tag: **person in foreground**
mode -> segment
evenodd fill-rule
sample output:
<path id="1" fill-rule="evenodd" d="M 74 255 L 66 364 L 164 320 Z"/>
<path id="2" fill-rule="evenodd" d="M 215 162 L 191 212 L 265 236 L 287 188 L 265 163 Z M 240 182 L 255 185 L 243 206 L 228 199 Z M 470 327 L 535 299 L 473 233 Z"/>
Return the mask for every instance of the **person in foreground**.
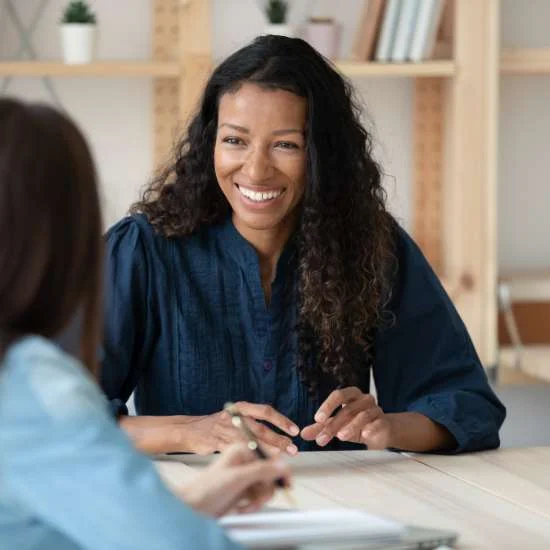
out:
<path id="1" fill-rule="evenodd" d="M 234 445 L 213 464 L 185 486 L 171 492 L 165 487 L 150 460 L 138 452 L 116 423 L 105 398 L 92 376 L 100 331 L 101 223 L 93 163 L 85 143 L 75 125 L 49 107 L 0 99 L 0 548 L 5 549 L 179 549 L 234 549 L 241 547 L 229 540 L 213 518 L 227 512 L 256 510 L 272 495 L 274 479 L 289 479 L 288 469 L 277 460 L 258 461 L 246 446 Z M 66 326 L 78 308 L 83 314 L 81 361 L 63 353 L 50 339 Z"/>
<path id="2" fill-rule="evenodd" d="M 121 424 L 144 451 L 186 451 L 208 453 L 220 450 L 239 437 L 222 408 L 225 401 L 236 401 L 260 439 L 273 450 L 294 454 L 300 450 L 364 448 L 459 452 L 497 447 L 505 409 L 492 391 L 462 320 L 420 250 L 387 210 L 380 169 L 372 155 L 372 137 L 360 123 L 360 111 L 350 85 L 305 41 L 283 37 L 261 36 L 229 57 L 214 70 L 170 167 L 155 179 L 129 215 L 108 231 L 107 286 L 102 387 L 120 410 L 134 389 L 139 416 L 122 416 Z M 378 401 L 372 396 L 368 382 L 373 371 Z"/>

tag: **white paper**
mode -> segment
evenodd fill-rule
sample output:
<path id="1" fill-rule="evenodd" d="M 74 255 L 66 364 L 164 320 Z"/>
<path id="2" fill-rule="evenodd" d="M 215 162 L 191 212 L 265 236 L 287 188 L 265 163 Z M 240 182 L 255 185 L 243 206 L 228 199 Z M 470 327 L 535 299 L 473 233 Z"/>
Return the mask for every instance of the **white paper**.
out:
<path id="1" fill-rule="evenodd" d="M 227 530 L 230 537 L 247 547 L 254 548 L 285 546 L 320 541 L 324 542 L 353 540 L 372 541 L 398 540 L 406 531 L 405 526 L 394 521 L 370 514 L 364 511 L 344 508 L 331 509 L 265 512 L 228 516 L 221 519 L 220 524 Z"/>

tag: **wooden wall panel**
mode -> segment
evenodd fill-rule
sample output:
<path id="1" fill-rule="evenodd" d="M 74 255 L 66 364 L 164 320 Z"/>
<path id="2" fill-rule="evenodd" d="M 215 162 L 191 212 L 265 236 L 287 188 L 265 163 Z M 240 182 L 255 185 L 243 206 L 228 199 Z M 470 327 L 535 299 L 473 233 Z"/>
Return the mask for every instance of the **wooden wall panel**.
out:
<path id="1" fill-rule="evenodd" d="M 443 80 L 439 78 L 416 78 L 414 87 L 413 152 L 413 234 L 415 239 L 438 275 L 443 276 L 443 254 L 442 231 L 443 225 L 442 196 L 444 125 L 444 105 Z"/>
<path id="2" fill-rule="evenodd" d="M 166 162 L 171 151 L 179 118 L 179 79 L 165 78 L 160 78 L 154 80 L 153 101 L 153 157 L 154 167 L 158 168 Z M 153 10 L 152 18 L 153 30 L 153 56 L 154 60 L 173 61 L 178 60 L 179 50 L 179 13 L 181 8 L 179 0 L 153 0 L 152 4 Z"/>

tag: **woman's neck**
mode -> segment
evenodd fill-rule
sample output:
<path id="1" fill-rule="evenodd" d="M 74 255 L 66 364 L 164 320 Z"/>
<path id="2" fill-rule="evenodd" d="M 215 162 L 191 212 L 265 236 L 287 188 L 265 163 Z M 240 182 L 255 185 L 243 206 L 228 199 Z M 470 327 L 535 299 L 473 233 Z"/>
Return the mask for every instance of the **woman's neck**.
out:
<path id="1" fill-rule="evenodd" d="M 277 263 L 287 242 L 294 230 L 296 225 L 294 220 L 288 220 L 289 223 L 280 224 L 276 227 L 267 229 L 255 229 L 240 223 L 238 219 L 234 217 L 233 222 L 237 230 L 254 248 L 258 255 L 261 279 L 267 304 L 270 300 L 271 290 L 271 284 L 275 278 Z"/>

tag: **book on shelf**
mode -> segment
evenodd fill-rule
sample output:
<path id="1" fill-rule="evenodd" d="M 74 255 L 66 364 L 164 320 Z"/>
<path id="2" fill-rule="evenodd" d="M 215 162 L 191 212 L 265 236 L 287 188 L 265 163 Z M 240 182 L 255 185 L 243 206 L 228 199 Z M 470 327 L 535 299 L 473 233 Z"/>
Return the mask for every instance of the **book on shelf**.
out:
<path id="1" fill-rule="evenodd" d="M 386 62 L 391 60 L 392 51 L 400 12 L 402 8 L 403 0 L 388 0 L 384 13 L 379 37 L 376 48 L 375 60 L 381 62 Z"/>
<path id="2" fill-rule="evenodd" d="M 416 24 L 419 7 L 419 0 L 406 0 L 402 4 L 395 32 L 395 36 L 392 47 L 391 62 L 404 62 L 408 58 L 412 39 Z"/>
<path id="3" fill-rule="evenodd" d="M 447 59 L 453 57 L 454 15 L 455 7 L 455 0 L 444 0 L 441 17 L 437 25 L 438 28 L 436 34 L 435 44 L 432 53 L 431 58 L 440 59 Z"/>
<path id="4" fill-rule="evenodd" d="M 452 53 L 453 0 L 365 0 L 359 20 L 352 51 L 352 59 L 359 61 L 395 62 L 400 63 L 409 61 L 418 63 L 430 59 L 451 57 Z"/>
<path id="5" fill-rule="evenodd" d="M 432 58 L 433 56 L 437 33 L 439 28 L 443 11 L 444 0 L 420 0 L 417 19 L 412 38 L 408 58 L 410 61 L 417 62 Z"/>
<path id="6" fill-rule="evenodd" d="M 352 51 L 352 59 L 359 61 L 368 61 L 372 60 L 377 39 L 380 31 L 381 21 L 384 11 L 386 0 L 365 0 L 363 10 L 359 22 L 356 33 Z"/>

